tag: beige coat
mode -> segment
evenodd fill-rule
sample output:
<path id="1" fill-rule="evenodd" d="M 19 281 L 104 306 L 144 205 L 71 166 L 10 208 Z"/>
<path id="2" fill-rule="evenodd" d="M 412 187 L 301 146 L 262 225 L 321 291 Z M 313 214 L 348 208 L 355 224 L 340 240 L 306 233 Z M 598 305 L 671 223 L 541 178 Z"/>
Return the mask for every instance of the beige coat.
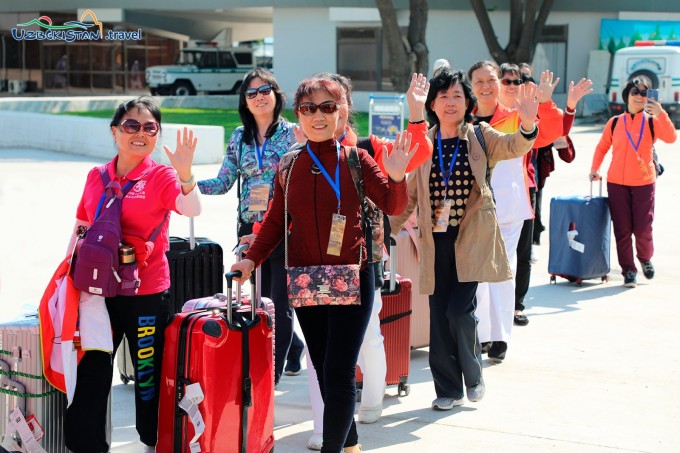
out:
<path id="1" fill-rule="evenodd" d="M 460 138 L 468 142 L 468 158 L 475 182 L 472 186 L 455 245 L 455 253 L 459 282 L 499 282 L 511 279 L 512 275 L 507 255 L 496 216 L 492 192 L 486 180 L 487 156 L 476 138 L 472 124 L 461 123 Z M 420 294 L 433 294 L 435 285 L 434 278 L 434 260 L 435 256 L 432 213 L 430 202 L 429 182 L 432 160 L 430 158 L 417 169 L 410 173 L 408 178 L 409 202 L 405 211 L 399 216 L 390 217 L 390 222 L 393 232 L 398 232 L 417 206 L 418 208 L 418 233 L 421 252 L 420 269 Z M 522 135 L 520 130 L 513 134 L 504 134 L 495 130 L 485 123 L 480 124 L 488 152 L 488 165 L 492 170 L 498 161 L 522 156 L 531 150 L 534 139 L 528 140 Z M 436 126 L 427 133 L 434 143 L 437 130 Z"/>

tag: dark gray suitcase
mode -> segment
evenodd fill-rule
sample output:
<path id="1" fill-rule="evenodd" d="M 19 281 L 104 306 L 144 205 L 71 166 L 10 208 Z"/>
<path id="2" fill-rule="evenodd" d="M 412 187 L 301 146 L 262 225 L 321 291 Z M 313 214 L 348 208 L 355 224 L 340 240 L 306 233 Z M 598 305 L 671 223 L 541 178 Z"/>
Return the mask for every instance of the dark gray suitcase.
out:
<path id="1" fill-rule="evenodd" d="M 0 395 L 0 440 L 5 436 L 10 414 L 16 407 L 20 408 L 25 418 L 33 416 L 45 433 L 38 443 L 48 453 L 69 453 L 64 443 L 63 426 L 67 400 L 65 395 L 50 385 L 43 377 L 39 323 L 37 313 L 30 313 L 10 321 L 0 323 Z M 107 442 L 111 443 L 110 397 L 109 400 L 109 415 L 107 419 Z M 20 439 L 16 433 L 13 437 Z"/>

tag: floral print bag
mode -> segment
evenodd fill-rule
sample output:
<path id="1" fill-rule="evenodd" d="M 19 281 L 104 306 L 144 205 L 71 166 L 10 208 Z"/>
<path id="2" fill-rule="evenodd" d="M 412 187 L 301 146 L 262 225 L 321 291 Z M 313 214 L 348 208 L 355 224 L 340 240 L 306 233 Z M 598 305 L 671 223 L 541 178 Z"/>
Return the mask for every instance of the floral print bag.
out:
<path id="1" fill-rule="evenodd" d="M 360 248 L 359 263 L 350 265 L 325 265 L 288 267 L 288 224 L 284 222 L 286 230 L 284 234 L 285 254 L 285 266 L 287 273 L 288 298 L 289 304 L 293 308 L 322 305 L 360 305 L 360 265 L 362 258 L 362 252 Z M 288 189 L 293 168 L 299 154 L 299 151 L 293 158 L 286 175 L 285 192 L 285 218 L 288 219 Z"/>

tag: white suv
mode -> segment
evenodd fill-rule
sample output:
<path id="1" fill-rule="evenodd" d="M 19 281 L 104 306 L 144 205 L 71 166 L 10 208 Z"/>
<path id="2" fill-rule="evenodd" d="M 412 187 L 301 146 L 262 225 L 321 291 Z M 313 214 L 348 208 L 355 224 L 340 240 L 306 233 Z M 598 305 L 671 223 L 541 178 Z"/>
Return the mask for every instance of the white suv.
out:
<path id="1" fill-rule="evenodd" d="M 255 61 L 252 49 L 247 47 L 227 48 L 220 48 L 210 45 L 182 49 L 176 65 L 160 66 L 153 66 L 148 68 L 144 74 L 152 95 L 174 95 L 179 96 L 194 95 L 199 91 L 210 93 L 237 93 L 245 73 L 253 69 Z"/>

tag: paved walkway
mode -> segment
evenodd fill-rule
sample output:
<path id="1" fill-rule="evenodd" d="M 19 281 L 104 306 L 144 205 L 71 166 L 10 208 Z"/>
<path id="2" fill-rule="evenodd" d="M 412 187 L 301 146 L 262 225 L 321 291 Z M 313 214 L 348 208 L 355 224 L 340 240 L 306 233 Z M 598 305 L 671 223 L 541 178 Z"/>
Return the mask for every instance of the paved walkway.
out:
<path id="1" fill-rule="evenodd" d="M 609 452 L 613 451 L 680 452 L 680 360 L 676 346 L 680 318 L 677 226 L 680 222 L 680 160 L 679 145 L 658 144 L 657 150 L 667 172 L 658 182 L 655 229 L 657 275 L 651 283 L 642 278 L 637 289 L 624 289 L 614 250 L 610 283 L 588 282 L 579 288 L 562 280 L 556 285 L 549 285 L 547 233 L 537 249 L 539 260 L 534 266 L 528 305 L 529 326 L 515 328 L 506 361 L 498 366 L 485 361 L 486 398 L 445 413 L 430 410 L 434 392 L 425 349 L 411 352 L 411 395 L 397 398 L 395 388 L 389 388 L 382 419 L 373 425 L 359 425 L 360 438 L 367 452 Z M 75 156 L 34 151 L 0 149 L 0 288 L 1 318 L 6 318 L 19 311 L 23 304 L 37 304 L 51 273 L 64 252 L 87 171 L 97 162 Z M 283 378 L 276 392 L 276 453 L 303 452 L 312 428 L 305 374 Z M 550 197 L 560 194 L 588 194 L 587 177 L 591 156 L 601 131 L 601 126 L 578 127 L 571 133 L 578 153 L 575 162 L 568 165 L 557 159 L 557 171 L 548 179 L 544 195 L 544 211 L 548 213 Z M 196 222 L 196 234 L 213 238 L 230 250 L 234 243 L 236 199 L 232 194 L 221 197 L 204 197 L 204 213 Z M 114 378 L 113 453 L 143 452 L 135 434 L 132 389 Z M 173 216 L 171 234 L 187 235 L 188 220 Z M 195 167 L 196 178 L 212 177 L 217 173 L 218 165 Z"/>

